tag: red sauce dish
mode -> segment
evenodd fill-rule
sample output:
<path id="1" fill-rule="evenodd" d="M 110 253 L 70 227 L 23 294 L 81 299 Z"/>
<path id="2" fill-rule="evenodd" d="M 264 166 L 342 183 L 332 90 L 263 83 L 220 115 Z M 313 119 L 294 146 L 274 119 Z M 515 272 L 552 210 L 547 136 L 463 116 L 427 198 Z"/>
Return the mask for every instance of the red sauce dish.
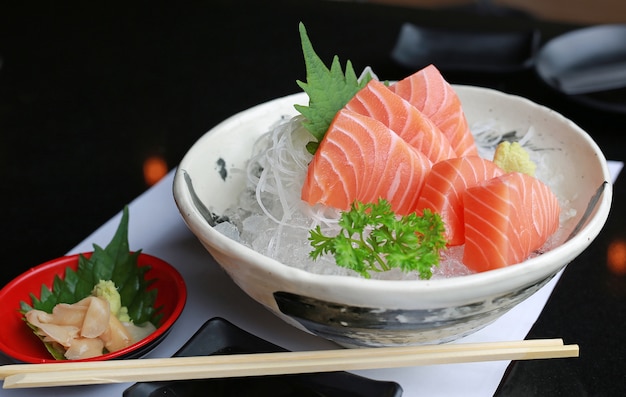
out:
<path id="1" fill-rule="evenodd" d="M 53 358 L 39 338 L 32 331 L 24 320 L 20 308 L 20 302 L 23 301 L 30 304 L 32 294 L 38 297 L 44 284 L 51 289 L 55 274 L 63 278 L 67 267 L 76 270 L 80 253 L 54 259 L 30 269 L 14 279 L 0 290 L 0 316 L 2 323 L 0 330 L 0 350 L 6 355 L 20 362 L 29 363 L 43 363 L 62 362 Z M 138 255 L 138 266 L 151 266 L 145 278 L 155 280 L 148 289 L 159 289 L 154 307 L 161 308 L 162 320 L 154 333 L 126 348 L 96 357 L 77 361 L 97 361 L 121 358 L 137 358 L 144 355 L 158 345 L 165 337 L 182 312 L 186 302 L 187 292 L 183 278 L 177 270 L 165 261 L 145 253 Z M 92 253 L 83 253 L 85 257 Z"/>

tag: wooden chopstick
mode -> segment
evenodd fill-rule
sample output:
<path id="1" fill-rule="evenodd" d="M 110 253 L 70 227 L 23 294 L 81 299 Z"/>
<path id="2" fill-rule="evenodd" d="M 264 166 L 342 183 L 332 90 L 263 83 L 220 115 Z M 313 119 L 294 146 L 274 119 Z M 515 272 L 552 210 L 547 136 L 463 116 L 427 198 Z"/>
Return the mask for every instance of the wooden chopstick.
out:
<path id="1" fill-rule="evenodd" d="M 0 366 L 0 379 L 4 380 L 3 388 L 45 387 L 113 383 L 200 379 L 340 371 L 473 362 L 507 360 L 521 360 L 578 357 L 579 349 L 577 345 L 564 345 L 562 339 L 540 339 L 511 342 L 500 342 L 369 348 L 342 349 L 315 351 L 243 354 L 193 357 L 182 357 L 40 364 L 20 364 Z"/>

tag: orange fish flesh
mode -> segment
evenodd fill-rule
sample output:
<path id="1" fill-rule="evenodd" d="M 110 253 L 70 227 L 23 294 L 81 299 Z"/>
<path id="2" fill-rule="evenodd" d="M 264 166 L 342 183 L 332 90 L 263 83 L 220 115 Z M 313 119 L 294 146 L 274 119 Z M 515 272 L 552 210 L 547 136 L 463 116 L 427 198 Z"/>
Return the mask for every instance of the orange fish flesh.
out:
<path id="1" fill-rule="evenodd" d="M 382 198 L 388 200 L 393 210 L 399 215 L 403 215 L 415 212 L 417 201 L 425 178 L 432 165 L 431 161 L 422 153 L 410 145 L 380 121 L 343 108 L 337 113 L 308 168 L 301 195 L 302 200 L 312 205 L 319 203 L 341 210 L 348 210 L 355 200 L 365 203 L 375 202 Z"/>
<path id="2" fill-rule="evenodd" d="M 550 236 L 558 229 L 560 210 L 558 200 L 549 187 L 538 179 L 519 172 L 510 172 L 467 189 L 463 195 L 465 226 L 465 242 L 463 262 L 469 269 L 479 272 L 499 268 L 524 261 L 536 250 L 542 247 Z"/>
<path id="3" fill-rule="evenodd" d="M 380 121 L 396 133 L 411 145 L 423 153 L 434 163 L 449 158 L 456 157 L 456 153 L 448 139 L 433 122 L 415 107 L 395 93 L 380 81 L 372 80 L 362 89 L 346 104 L 345 108 L 370 117 Z"/>
<path id="4" fill-rule="evenodd" d="M 458 157 L 470 155 L 477 155 L 477 149 L 462 108 L 460 100 L 453 88 L 443 77 L 438 69 L 433 65 L 429 65 L 390 86 L 390 89 L 409 102 L 434 122 L 449 140 Z"/>
<path id="5" fill-rule="evenodd" d="M 433 165 L 432 169 L 426 177 L 424 184 L 417 206 L 420 211 L 427 208 L 440 215 L 445 227 L 448 246 L 462 245 L 465 241 L 464 232 L 465 228 L 463 202 L 463 193 L 468 188 L 505 173 L 492 161 L 476 156 L 466 156 L 441 161 Z"/>

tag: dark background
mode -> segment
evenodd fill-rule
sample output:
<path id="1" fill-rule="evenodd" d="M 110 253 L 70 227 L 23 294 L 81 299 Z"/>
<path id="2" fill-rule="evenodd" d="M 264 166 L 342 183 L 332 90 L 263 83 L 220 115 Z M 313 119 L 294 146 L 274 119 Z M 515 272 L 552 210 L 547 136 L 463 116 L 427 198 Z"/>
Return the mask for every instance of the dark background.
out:
<path id="1" fill-rule="evenodd" d="M 297 30 L 298 21 L 304 21 L 317 52 L 328 61 L 337 53 L 343 62 L 350 58 L 357 71 L 370 64 L 382 79 L 398 79 L 410 72 L 392 62 L 390 55 L 402 23 L 409 20 L 425 25 L 480 29 L 460 11 L 434 21 L 432 11 L 385 8 L 376 5 L 303 1 L 296 7 L 283 7 L 280 2 L 250 2 L 234 11 L 225 1 L 191 2 L 183 6 L 156 7 L 151 2 L 130 2 L 122 6 L 96 2 L 60 2 L 24 3 L 0 6 L 0 55 L 3 60 L 0 75 L 0 167 L 4 208 L 1 217 L 6 231 L 0 255 L 13 263 L 0 281 L 6 282 L 25 268 L 65 253 L 145 189 L 141 164 L 153 153 L 164 157 L 170 167 L 175 167 L 192 143 L 215 124 L 234 113 L 267 100 L 299 91 L 294 81 L 305 78 Z M 493 80 L 492 75 L 446 73 L 450 82 L 486 85 L 524 95 L 537 89 L 515 74 Z M 526 26 L 527 22 L 505 17 L 485 19 L 492 29 L 509 30 Z M 543 33 L 544 40 L 569 28 L 564 25 L 549 25 Z M 610 158 L 612 148 L 609 130 L 597 137 Z M 540 99 L 547 104 L 563 99 L 546 89 Z M 377 9 L 384 9 L 385 18 L 376 18 Z M 582 124 L 598 122 L 579 117 L 577 121 Z M 576 107 L 564 111 L 576 114 Z"/>

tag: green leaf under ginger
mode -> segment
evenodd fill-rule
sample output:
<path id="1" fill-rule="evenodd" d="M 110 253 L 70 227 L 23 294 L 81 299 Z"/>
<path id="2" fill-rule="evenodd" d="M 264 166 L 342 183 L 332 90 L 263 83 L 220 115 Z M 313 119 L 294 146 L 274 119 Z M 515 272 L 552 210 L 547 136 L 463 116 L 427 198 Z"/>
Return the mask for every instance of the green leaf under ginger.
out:
<path id="1" fill-rule="evenodd" d="M 347 61 L 344 75 L 337 55 L 333 58 L 330 69 L 323 62 L 314 50 L 303 23 L 299 23 L 299 28 L 306 69 L 306 82 L 297 81 L 298 85 L 309 95 L 309 106 L 295 105 L 295 107 L 306 119 L 304 126 L 316 139 L 308 144 L 307 148 L 310 153 L 314 154 L 337 112 L 344 107 L 351 98 L 373 78 L 368 72 L 360 81 L 355 72 L 350 61 Z"/>
<path id="2" fill-rule="evenodd" d="M 440 251 L 445 248 L 444 225 L 439 215 L 426 209 L 421 217 L 414 213 L 399 217 L 393 212 L 389 203 L 382 198 L 376 203 L 353 203 L 350 210 L 342 212 L 339 222 L 340 232 L 335 236 L 325 236 L 319 226 L 310 231 L 309 240 L 313 249 L 309 255 L 315 260 L 324 254 L 333 254 L 337 265 L 354 270 L 366 278 L 371 278 L 370 272 L 388 271 L 392 268 L 400 268 L 403 272 L 417 271 L 422 279 L 429 279 L 432 275 L 432 267 L 439 265 Z"/>
<path id="3" fill-rule="evenodd" d="M 137 260 L 142 250 L 130 252 L 128 240 L 128 225 L 129 217 L 128 208 L 125 206 L 120 223 L 111 241 L 104 249 L 95 244 L 93 254 L 88 258 L 80 254 L 76 271 L 68 267 L 65 272 L 64 277 L 55 276 L 52 288 L 42 285 L 39 298 L 31 293 L 31 305 L 21 301 L 21 310 L 25 312 L 33 308 L 51 313 L 54 306 L 60 303 L 75 303 L 90 295 L 95 285 L 101 280 L 112 280 L 120 292 L 122 305 L 127 307 L 130 318 L 138 325 L 150 321 L 156 326 L 160 325 L 161 316 L 155 304 L 158 291 L 154 289 L 148 291 L 148 287 L 152 284 L 154 280 L 146 280 L 145 275 L 150 266 L 138 266 Z"/>

